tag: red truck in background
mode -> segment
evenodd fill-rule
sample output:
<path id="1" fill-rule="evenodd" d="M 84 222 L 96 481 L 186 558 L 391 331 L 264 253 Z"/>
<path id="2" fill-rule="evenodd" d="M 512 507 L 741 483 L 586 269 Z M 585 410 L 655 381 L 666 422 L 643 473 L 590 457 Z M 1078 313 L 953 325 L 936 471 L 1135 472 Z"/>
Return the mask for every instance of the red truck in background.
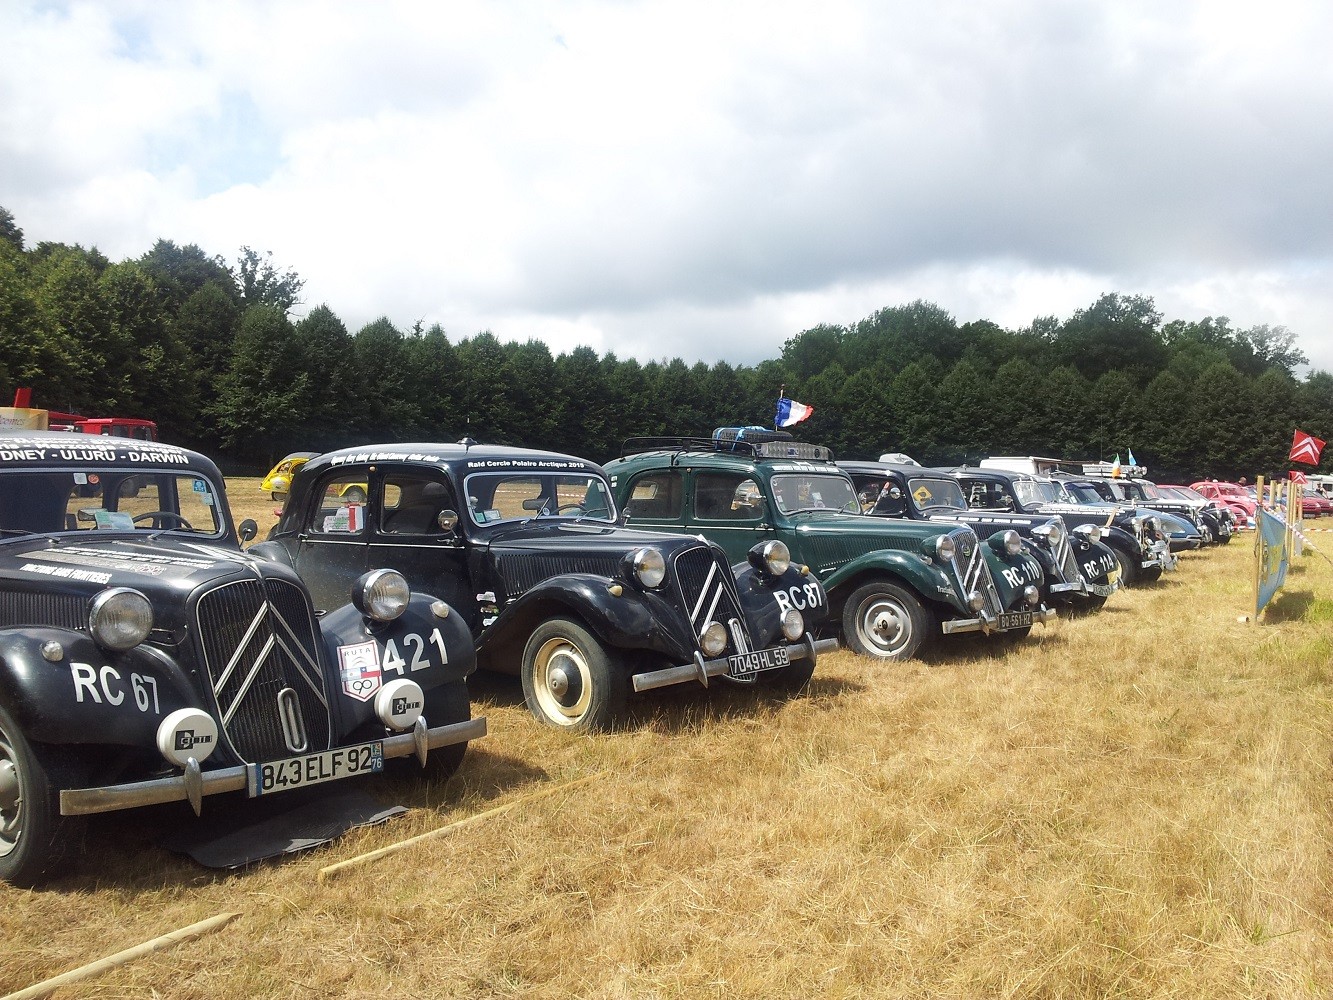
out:
<path id="1" fill-rule="evenodd" d="M 31 407 L 31 388 L 18 388 L 16 392 L 13 407 L 0 407 L 0 430 L 53 430 L 154 441 L 158 440 L 157 425 L 153 421 L 135 418 L 115 417 L 86 417 L 76 414 Z"/>

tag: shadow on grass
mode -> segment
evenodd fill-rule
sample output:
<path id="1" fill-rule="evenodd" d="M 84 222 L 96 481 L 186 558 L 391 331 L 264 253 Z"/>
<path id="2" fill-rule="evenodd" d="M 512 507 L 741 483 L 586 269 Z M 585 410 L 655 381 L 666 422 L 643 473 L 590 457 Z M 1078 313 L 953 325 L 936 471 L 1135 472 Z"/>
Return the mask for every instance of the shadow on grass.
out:
<path id="1" fill-rule="evenodd" d="M 1313 592 L 1306 590 L 1300 591 L 1283 591 L 1264 608 L 1262 621 L 1270 623 L 1304 620 L 1314 603 Z"/>

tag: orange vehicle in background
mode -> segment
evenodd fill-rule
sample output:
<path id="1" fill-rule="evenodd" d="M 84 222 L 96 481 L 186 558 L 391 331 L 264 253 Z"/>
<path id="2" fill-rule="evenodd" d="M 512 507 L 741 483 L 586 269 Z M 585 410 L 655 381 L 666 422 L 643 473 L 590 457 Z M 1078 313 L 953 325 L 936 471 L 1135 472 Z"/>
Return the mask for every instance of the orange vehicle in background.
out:
<path id="1" fill-rule="evenodd" d="M 110 436 L 147 441 L 158 441 L 157 423 L 147 419 L 119 417 L 87 417 L 77 414 L 31 407 L 31 388 L 21 388 L 16 391 L 13 407 L 0 407 L 0 430 L 48 430 Z"/>

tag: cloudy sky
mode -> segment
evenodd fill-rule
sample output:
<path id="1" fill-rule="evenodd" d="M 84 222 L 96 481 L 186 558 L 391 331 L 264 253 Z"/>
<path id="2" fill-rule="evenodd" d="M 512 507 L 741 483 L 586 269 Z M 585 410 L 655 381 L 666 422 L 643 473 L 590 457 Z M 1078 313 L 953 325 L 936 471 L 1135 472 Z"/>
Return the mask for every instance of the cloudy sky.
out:
<path id="1" fill-rule="evenodd" d="M 817 323 L 853 323 L 879 308 L 925 298 L 965 321 L 983 318 L 1018 328 L 1041 316 L 1065 317 L 1106 291 L 1151 295 L 1168 320 L 1227 315 L 1235 326 L 1285 325 L 1317 366 L 1333 368 L 1333 6 L 1320 2 L 965 0 L 922 3 L 644 0 L 480 3 L 197 0 L 44 3 L 0 1 L 0 198 L 32 244 L 45 240 L 95 245 L 114 260 L 140 256 L 162 237 L 232 259 L 248 244 L 306 279 L 304 307 L 326 302 L 352 329 L 385 314 L 401 328 L 439 322 L 456 340 L 488 328 L 502 339 L 544 338 L 557 353 L 584 344 L 622 356 L 750 363 L 778 355 L 785 339 Z"/>

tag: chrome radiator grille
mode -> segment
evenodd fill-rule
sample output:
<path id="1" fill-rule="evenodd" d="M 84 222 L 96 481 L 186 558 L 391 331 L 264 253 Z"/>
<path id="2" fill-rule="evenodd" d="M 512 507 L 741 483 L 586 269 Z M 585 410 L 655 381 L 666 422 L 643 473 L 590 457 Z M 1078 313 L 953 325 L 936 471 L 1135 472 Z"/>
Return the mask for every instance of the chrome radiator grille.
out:
<path id="1" fill-rule="evenodd" d="M 1053 552 L 1054 560 L 1063 582 L 1068 583 L 1078 582 L 1082 579 L 1077 559 L 1074 554 L 1068 533 L 1064 530 L 1063 523 L 1058 520 L 1053 523 L 1059 533 L 1055 536 Z"/>
<path id="2" fill-rule="evenodd" d="M 983 611 L 990 616 L 996 616 L 1004 610 L 982 551 L 977 535 L 968 528 L 949 532 L 955 546 L 953 565 L 955 573 L 962 587 L 962 596 L 964 603 L 973 591 L 981 592 L 983 599 Z"/>
<path id="3" fill-rule="evenodd" d="M 735 581 L 725 561 L 707 546 L 699 545 L 680 552 L 674 560 L 674 571 L 685 611 L 692 623 L 696 641 L 710 621 L 718 621 L 727 628 L 730 652 L 746 652 L 750 650 L 750 640 L 735 589 Z"/>
<path id="4" fill-rule="evenodd" d="M 319 663 L 317 628 L 300 588 L 282 580 L 244 581 L 227 584 L 201 596 L 196 611 L 200 641 L 223 735 L 237 755 L 246 762 L 280 759 L 298 753 L 325 750 L 330 744 L 328 697 Z M 289 689 L 294 692 L 299 725 L 294 726 L 291 714 L 292 696 L 286 696 L 288 718 L 285 725 L 280 713 L 279 694 Z"/>

